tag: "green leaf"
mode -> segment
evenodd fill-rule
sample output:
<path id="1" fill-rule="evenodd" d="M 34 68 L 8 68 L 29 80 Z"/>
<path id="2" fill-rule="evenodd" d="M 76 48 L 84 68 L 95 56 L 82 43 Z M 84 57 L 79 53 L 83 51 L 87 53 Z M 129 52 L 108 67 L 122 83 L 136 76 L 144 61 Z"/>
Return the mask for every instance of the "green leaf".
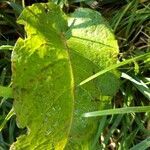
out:
<path id="1" fill-rule="evenodd" d="M 15 101 L 14 102 L 14 110 L 16 114 L 17 118 L 17 123 L 20 128 L 27 127 L 28 131 L 26 135 L 20 136 L 17 140 L 11 147 L 11 149 L 20 150 L 31 150 L 36 149 L 41 150 L 52 149 L 59 150 L 63 149 L 67 141 L 67 138 L 69 133 L 72 120 L 73 106 L 73 77 L 70 62 L 68 50 L 66 46 L 65 41 L 63 35 L 67 26 L 67 23 L 63 13 L 57 6 L 51 3 L 46 4 L 36 4 L 31 6 L 24 9 L 21 15 L 18 20 L 18 22 L 24 25 L 27 35 L 26 39 L 18 39 L 12 54 L 12 70 L 13 92 Z"/>
<path id="2" fill-rule="evenodd" d="M 81 8 L 75 11 L 70 17 L 68 23 L 70 27 L 66 34 L 66 38 L 68 39 L 67 44 L 70 49 L 71 53 L 71 60 L 74 76 L 76 88 L 75 91 L 75 109 L 72 128 L 71 127 L 70 138 L 68 144 L 66 147 L 67 150 L 73 149 L 77 150 L 81 149 L 86 150 L 84 149 L 89 149 L 92 142 L 93 137 L 97 130 L 98 124 L 98 118 L 83 118 L 82 114 L 86 112 L 102 109 L 105 107 L 109 107 L 110 101 L 112 96 L 117 92 L 119 85 L 119 77 L 118 73 L 114 70 L 105 74 L 94 80 L 82 86 L 78 86 L 80 82 L 81 82 L 88 77 L 94 75 L 98 70 L 102 70 L 107 67 L 117 62 L 118 46 L 112 31 L 107 23 L 104 19 L 98 12 L 89 9 Z"/>
<path id="3" fill-rule="evenodd" d="M 28 131 L 27 135 L 23 135 L 18 138 L 17 142 L 12 145 L 11 149 L 32 149 L 36 149 L 40 150 L 47 149 L 56 149 L 60 150 L 64 148 L 69 150 L 73 148 L 78 150 L 83 149 L 90 149 L 91 142 L 93 137 L 96 132 L 98 125 L 98 118 L 83 118 L 81 114 L 91 111 L 96 111 L 105 107 L 109 107 L 111 97 L 117 92 L 119 85 L 119 78 L 120 76 L 116 70 L 112 70 L 92 81 L 82 86 L 78 86 L 83 80 L 94 74 L 98 71 L 106 68 L 117 62 L 118 46 L 112 31 L 107 23 L 100 14 L 95 11 L 88 9 L 78 9 L 72 14 L 68 22 L 70 28 L 68 30 L 66 17 L 56 5 L 50 3 L 46 4 L 36 4 L 26 8 L 17 21 L 25 26 L 27 36 L 24 40 L 20 38 L 17 42 L 12 55 L 13 81 L 13 89 L 15 101 L 14 104 L 14 110 L 17 116 L 17 122 L 19 127 L 27 127 Z M 73 81 L 74 79 L 75 89 L 73 94 Z M 69 134 L 69 138 L 67 146 L 65 147 L 68 137 Z M 73 100 L 75 96 L 75 102 Z"/>
<path id="4" fill-rule="evenodd" d="M 11 98 L 13 98 L 12 93 L 12 88 L 8 87 L 0 86 L 0 97 Z"/>

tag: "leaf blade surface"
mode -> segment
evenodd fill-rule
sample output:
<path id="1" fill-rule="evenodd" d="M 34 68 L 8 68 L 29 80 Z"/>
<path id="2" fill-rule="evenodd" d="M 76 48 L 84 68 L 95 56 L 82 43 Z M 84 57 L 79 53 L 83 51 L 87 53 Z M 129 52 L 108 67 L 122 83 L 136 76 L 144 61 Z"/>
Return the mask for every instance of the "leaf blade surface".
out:
<path id="1" fill-rule="evenodd" d="M 24 39 L 19 39 L 17 42 L 12 54 L 13 82 L 13 91 L 15 100 L 14 104 L 14 108 L 17 118 L 18 126 L 22 128 L 27 127 L 28 130 L 27 135 L 23 135 L 18 138 L 17 142 L 12 145 L 10 149 L 23 150 L 31 150 L 36 149 L 40 150 L 47 149 L 54 149 L 59 150 L 63 149 L 67 141 L 68 136 L 72 120 L 73 106 L 73 78 L 71 66 L 69 58 L 69 54 L 63 38 L 63 33 L 62 28 L 64 31 L 67 25 L 65 18 L 62 16 L 64 15 L 58 7 L 51 3 L 47 4 L 35 4 L 25 9 L 19 18 L 18 22 L 25 25 L 25 29 L 28 36 Z M 59 25 L 58 19 L 61 23 Z"/>

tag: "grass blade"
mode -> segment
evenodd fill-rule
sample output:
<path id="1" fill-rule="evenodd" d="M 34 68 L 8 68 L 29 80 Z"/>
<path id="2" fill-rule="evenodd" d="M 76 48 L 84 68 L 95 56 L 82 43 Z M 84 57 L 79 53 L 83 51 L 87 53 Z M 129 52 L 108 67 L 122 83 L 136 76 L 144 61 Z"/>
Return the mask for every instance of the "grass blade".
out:
<path id="1" fill-rule="evenodd" d="M 3 1 L 1 2 L 5 2 L 13 8 L 13 10 L 18 14 L 16 15 L 20 15 L 21 11 L 22 13 L 23 8 L 21 7 L 22 6 L 14 2 L 7 1 Z"/>
<path id="2" fill-rule="evenodd" d="M 133 58 L 131 59 L 126 60 L 117 64 L 111 66 L 101 71 L 100 71 L 93 75 L 82 81 L 78 86 L 84 85 L 86 83 L 92 80 L 105 73 L 114 69 L 125 65 L 133 62 L 136 60 L 138 60 L 142 59 L 148 55 L 150 55 L 150 53 L 146 53 L 146 54 L 141 55 Z"/>
<path id="3" fill-rule="evenodd" d="M 148 138 L 144 140 L 130 149 L 131 150 L 139 150 L 137 149 L 141 150 L 145 150 L 150 147 L 150 137 L 148 137 Z"/>
<path id="4" fill-rule="evenodd" d="M 85 117 L 94 117 L 108 115 L 120 114 L 131 113 L 146 112 L 150 112 L 150 106 L 139 106 L 135 107 L 130 107 L 122 108 L 110 109 L 99 111 L 97 111 L 85 113 L 81 116 Z"/>
<path id="5" fill-rule="evenodd" d="M 0 133 L 1 131 L 4 127 L 8 120 L 15 114 L 13 108 L 12 108 L 5 118 L 1 125 L 0 126 Z"/>
<path id="6" fill-rule="evenodd" d="M 150 90 L 146 84 L 140 80 L 138 81 L 133 78 L 125 73 L 122 73 L 122 76 L 120 77 L 130 80 L 137 89 L 146 97 L 150 100 Z"/>
<path id="7" fill-rule="evenodd" d="M 104 129 L 107 119 L 107 118 L 105 115 L 100 121 L 99 127 L 97 132 L 94 138 L 92 145 L 92 149 L 94 150 L 100 136 Z"/>
<path id="8" fill-rule="evenodd" d="M 106 146 L 108 143 L 110 138 L 113 134 L 119 124 L 120 123 L 123 116 L 124 115 L 118 115 L 114 121 L 113 124 L 110 129 L 108 133 L 105 138 L 104 143 Z"/>
<path id="9" fill-rule="evenodd" d="M 131 6 L 132 6 L 133 2 L 130 2 L 125 8 L 121 13 L 120 11 L 120 16 L 118 18 L 117 22 L 116 22 L 114 27 L 114 31 L 116 31 L 117 28 L 123 17 Z"/>
<path id="10" fill-rule="evenodd" d="M 0 50 L 12 50 L 13 48 L 13 46 L 9 45 L 2 45 L 1 47 L 0 45 Z"/>

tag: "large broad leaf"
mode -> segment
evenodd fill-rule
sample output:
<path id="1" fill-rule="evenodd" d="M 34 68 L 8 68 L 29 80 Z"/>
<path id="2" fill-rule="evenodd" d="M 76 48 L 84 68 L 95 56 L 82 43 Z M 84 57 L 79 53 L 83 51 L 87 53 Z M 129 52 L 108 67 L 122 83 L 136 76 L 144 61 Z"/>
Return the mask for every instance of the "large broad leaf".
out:
<path id="1" fill-rule="evenodd" d="M 82 118 L 81 115 L 86 112 L 98 110 L 108 106 L 111 98 L 116 92 L 118 88 L 118 74 L 114 71 L 108 73 L 82 86 L 78 86 L 80 82 L 100 70 L 102 70 L 112 64 L 116 63 L 118 51 L 117 43 L 110 28 L 100 14 L 92 10 L 82 8 L 75 11 L 71 16 L 69 20 L 69 30 L 67 30 L 65 16 L 54 4 L 36 4 L 25 9 L 19 19 L 19 22 L 25 25 L 25 29 L 27 32 L 27 38 L 18 40 L 14 50 L 12 58 L 13 64 L 13 88 L 15 100 L 14 107 L 17 117 L 19 127 L 27 127 L 28 131 L 27 135 L 22 135 L 12 147 L 12 149 L 27 149 L 31 150 L 35 149 L 39 150 L 48 149 L 57 149 L 59 150 L 64 149 L 69 133 L 69 139 L 65 149 L 72 150 L 81 150 L 90 149 L 90 144 L 97 129 L 98 118 Z M 72 87 L 72 69 L 76 87 L 73 95 Z M 74 108 L 74 113 L 73 110 L 73 96 L 75 94 Z M 65 32 L 65 37 L 63 36 Z"/>
<path id="2" fill-rule="evenodd" d="M 36 4 L 32 6 L 25 9 L 19 18 L 19 23 L 25 25 L 25 29 L 27 33 L 27 37 L 24 39 L 19 39 L 17 42 L 12 55 L 12 63 L 13 73 L 12 78 L 13 84 L 14 104 L 14 108 L 17 118 L 17 122 L 18 126 L 22 128 L 27 127 L 27 134 L 20 136 L 17 140 L 11 147 L 12 150 L 49 150 L 54 149 L 59 150 L 63 149 L 66 143 L 72 119 L 73 105 L 73 80 L 69 56 L 67 48 L 64 41 L 63 32 L 65 32 L 67 24 L 64 15 L 58 7 L 53 4 Z"/>
<path id="3" fill-rule="evenodd" d="M 71 16 L 69 20 L 70 29 L 67 31 L 66 36 L 68 39 L 67 43 L 71 51 L 71 60 L 75 81 L 76 86 L 83 80 L 97 72 L 117 62 L 118 48 L 117 42 L 111 30 L 107 23 L 99 13 L 90 9 L 80 8 L 75 11 Z M 92 141 L 93 136 L 96 131 L 98 118 L 83 118 L 80 116 L 84 113 L 100 109 L 104 109 L 104 107 L 108 107 L 112 96 L 117 92 L 119 85 L 118 75 L 116 71 L 112 71 L 86 84 L 75 89 L 75 109 L 72 128 L 71 129 L 70 138 L 68 143 L 66 149 L 82 150 L 89 149 Z"/>

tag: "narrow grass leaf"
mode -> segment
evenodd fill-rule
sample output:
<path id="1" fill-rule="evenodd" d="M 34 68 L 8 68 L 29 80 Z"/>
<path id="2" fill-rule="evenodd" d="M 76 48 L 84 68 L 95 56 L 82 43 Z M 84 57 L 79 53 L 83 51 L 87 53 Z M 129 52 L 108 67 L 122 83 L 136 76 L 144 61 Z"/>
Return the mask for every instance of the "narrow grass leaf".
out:
<path id="1" fill-rule="evenodd" d="M 117 21 L 118 22 L 115 22 L 114 30 L 115 32 L 117 28 L 123 17 L 131 6 L 132 6 L 133 2 L 130 2 L 125 8 L 122 12 L 122 14 L 120 11 L 120 15 Z"/>
<path id="2" fill-rule="evenodd" d="M 13 108 L 12 108 L 5 118 L 1 125 L 0 126 L 0 133 L 1 131 L 4 127 L 8 120 L 15 114 Z"/>
<path id="3" fill-rule="evenodd" d="M 131 150 L 145 150 L 150 147 L 150 137 L 148 137 L 148 138 L 144 140 L 130 149 Z"/>
<path id="4" fill-rule="evenodd" d="M 0 45 L 0 50 L 12 50 L 13 48 L 13 46 L 9 45 L 2 45 L 1 47 Z"/>
<path id="5" fill-rule="evenodd" d="M 129 132 L 128 129 L 125 135 L 124 132 L 124 130 L 120 132 L 122 132 L 123 133 L 123 137 L 120 143 L 120 145 L 118 149 L 120 150 L 124 149 L 122 150 L 126 149 L 124 150 L 129 149 L 129 146 L 130 148 L 132 144 L 135 139 L 137 134 L 139 130 L 139 128 L 134 129 L 136 130 L 132 130 L 132 131 L 129 135 L 128 132 Z M 130 126 L 127 124 L 125 124 L 125 128 L 127 128 L 126 125 Z"/>
<path id="6" fill-rule="evenodd" d="M 106 69 L 103 70 L 98 72 L 95 74 L 89 77 L 81 82 L 80 83 L 78 86 L 84 85 L 86 83 L 92 80 L 105 73 L 112 70 L 125 65 L 133 62 L 136 60 L 140 60 L 144 58 L 150 54 L 150 53 L 148 53 L 132 58 L 119 63 L 106 68 Z"/>
<path id="7" fill-rule="evenodd" d="M 99 127 L 97 132 L 94 138 L 94 140 L 92 144 L 92 149 L 95 149 L 95 147 L 102 132 L 103 132 L 107 119 L 107 118 L 105 115 L 100 121 Z"/>
<path id="8" fill-rule="evenodd" d="M 18 15 L 20 15 L 21 11 L 22 13 L 23 7 L 22 9 L 21 5 L 17 4 L 18 3 L 7 1 L 3 1 L 10 5 L 17 14 Z"/>
<path id="9" fill-rule="evenodd" d="M 121 77 L 131 81 L 136 88 L 146 97 L 150 100 L 150 90 L 146 84 L 142 81 L 140 80 L 138 81 L 133 78 L 125 73 L 124 74 L 123 72 Z"/>
<path id="10" fill-rule="evenodd" d="M 108 143 L 110 138 L 114 132 L 121 121 L 121 120 L 123 116 L 124 115 L 118 115 L 114 121 L 114 122 L 109 131 L 105 138 L 104 143 L 106 146 Z"/>
<path id="11" fill-rule="evenodd" d="M 150 106 L 138 106 L 136 107 L 132 107 L 122 108 L 110 109 L 99 111 L 97 111 L 85 113 L 81 116 L 85 117 L 94 117 L 107 115 L 122 114 L 127 113 L 131 113 L 146 112 L 150 112 Z"/>
<path id="12" fill-rule="evenodd" d="M 135 117 L 135 121 L 139 129 L 146 135 L 150 135 L 150 130 L 147 130 L 147 128 L 145 128 L 144 124 L 143 124 L 143 120 L 141 120 L 141 118 L 138 115 Z M 147 120 L 149 117 L 146 119 Z M 146 117 L 145 117 L 146 118 Z M 144 120 L 145 120 L 145 119 Z M 145 122 L 145 121 L 144 122 Z"/>

